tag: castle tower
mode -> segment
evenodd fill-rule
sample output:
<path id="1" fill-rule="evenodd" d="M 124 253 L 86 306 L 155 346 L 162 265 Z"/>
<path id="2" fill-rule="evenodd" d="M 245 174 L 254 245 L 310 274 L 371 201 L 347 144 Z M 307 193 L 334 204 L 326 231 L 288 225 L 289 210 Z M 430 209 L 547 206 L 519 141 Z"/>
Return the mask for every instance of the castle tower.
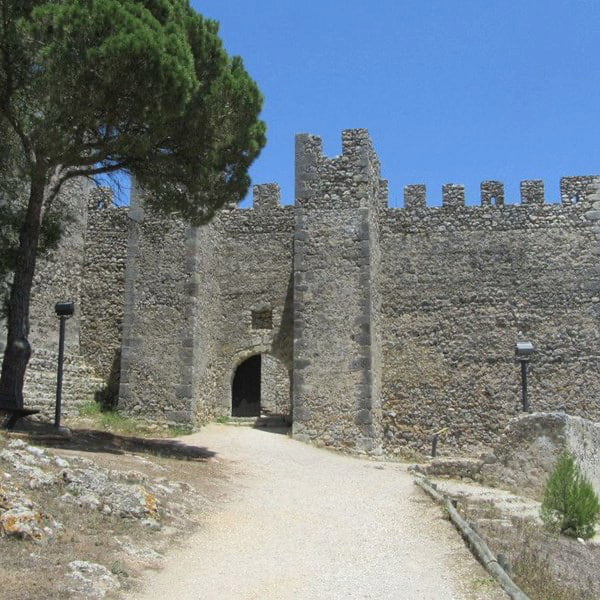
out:
<path id="1" fill-rule="evenodd" d="M 323 156 L 321 139 L 304 133 L 296 137 L 296 197 L 294 251 L 294 359 L 293 382 L 294 410 L 294 437 L 303 440 L 316 440 L 321 444 L 360 452 L 379 453 L 381 448 L 381 422 L 380 391 L 381 371 L 379 328 L 379 295 L 376 284 L 380 258 L 377 227 L 377 212 L 386 200 L 386 184 L 380 180 L 379 162 L 365 129 L 343 131 L 343 155 L 332 159 Z"/>

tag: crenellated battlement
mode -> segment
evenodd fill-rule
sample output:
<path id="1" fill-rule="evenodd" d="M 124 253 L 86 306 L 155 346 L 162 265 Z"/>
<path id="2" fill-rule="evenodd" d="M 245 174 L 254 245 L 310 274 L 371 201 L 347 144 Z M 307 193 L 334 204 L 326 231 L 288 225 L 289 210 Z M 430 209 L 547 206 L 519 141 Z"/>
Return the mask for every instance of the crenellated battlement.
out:
<path id="1" fill-rule="evenodd" d="M 276 209 L 281 207 L 281 193 L 280 186 L 275 183 L 269 183 L 265 184 L 261 184 L 253 186 L 253 209 L 260 211 Z"/>
<path id="2" fill-rule="evenodd" d="M 572 176 L 560 178 L 560 193 L 561 205 L 575 205 L 586 201 L 595 191 L 595 186 L 600 184 L 600 176 Z M 480 191 L 480 207 L 507 208 L 518 205 L 506 204 L 505 199 L 504 183 L 497 181 L 490 180 L 481 182 Z M 520 206 L 535 207 L 545 206 L 546 202 L 544 182 L 540 180 L 524 180 L 520 184 Z M 417 184 L 404 186 L 404 209 L 411 211 L 419 211 L 430 208 L 435 209 L 439 207 L 427 206 L 426 188 L 425 184 Z M 463 185 L 457 184 L 447 184 L 442 187 L 442 208 L 450 210 L 465 207 L 465 189 Z"/>
<path id="3" fill-rule="evenodd" d="M 310 134 L 300 134 L 296 136 L 295 187 L 295 205 L 307 208 L 337 209 L 387 205 L 387 183 L 380 177 L 380 163 L 367 129 L 351 129 L 342 131 L 342 155 L 334 157 L 325 157 L 321 138 Z"/>

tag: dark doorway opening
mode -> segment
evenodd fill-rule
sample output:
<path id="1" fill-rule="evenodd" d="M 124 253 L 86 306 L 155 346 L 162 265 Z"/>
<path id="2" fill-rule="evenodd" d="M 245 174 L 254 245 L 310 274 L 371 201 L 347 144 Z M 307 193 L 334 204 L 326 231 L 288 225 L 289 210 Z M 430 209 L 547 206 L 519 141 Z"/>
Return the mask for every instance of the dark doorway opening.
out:
<path id="1" fill-rule="evenodd" d="M 259 417 L 261 413 L 261 354 L 250 357 L 240 364 L 236 370 L 232 384 L 232 417 Z"/>

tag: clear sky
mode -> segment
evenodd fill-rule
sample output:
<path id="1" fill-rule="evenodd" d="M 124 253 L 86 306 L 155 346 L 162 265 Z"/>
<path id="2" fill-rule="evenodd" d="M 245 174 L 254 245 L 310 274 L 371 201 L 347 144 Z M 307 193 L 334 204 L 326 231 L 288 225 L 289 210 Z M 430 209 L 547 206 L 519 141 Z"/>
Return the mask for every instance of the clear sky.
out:
<path id="1" fill-rule="evenodd" d="M 340 154 L 342 128 L 368 127 L 382 163 L 383 176 L 390 180 L 390 204 L 401 205 L 404 184 L 426 183 L 429 204 L 440 204 L 442 183 L 465 183 L 467 202 L 478 203 L 480 181 L 493 178 L 506 182 L 507 202 L 517 202 L 520 179 L 545 179 L 547 200 L 557 202 L 559 178 L 566 175 L 600 174 L 600 2 L 596 0 L 309 0 L 282 0 L 192 0 L 192 5 L 201 13 L 220 22 L 222 38 L 229 53 L 241 55 L 248 70 L 266 97 L 263 117 L 268 127 L 268 144 L 250 172 L 254 183 L 278 182 L 282 187 L 284 202 L 293 202 L 294 135 L 302 131 L 322 136 L 327 155 Z"/>
<path id="2" fill-rule="evenodd" d="M 267 124 L 268 144 L 251 169 L 253 183 L 280 183 L 284 204 L 294 201 L 294 134 L 304 132 L 322 136 L 327 155 L 340 154 L 342 129 L 362 127 L 369 129 L 382 164 L 382 175 L 390 182 L 390 204 L 401 206 L 404 184 L 426 183 L 429 204 L 440 204 L 443 183 L 464 183 L 468 203 L 479 203 L 479 183 L 487 178 L 505 182 L 507 202 L 519 202 L 519 182 L 524 179 L 544 179 L 547 201 L 558 201 L 560 176 L 600 174 L 600 0 L 253 0 L 192 0 L 191 4 L 205 16 L 219 21 L 221 36 L 229 53 L 242 56 L 249 74 L 257 81 L 265 99 L 263 118 Z"/>

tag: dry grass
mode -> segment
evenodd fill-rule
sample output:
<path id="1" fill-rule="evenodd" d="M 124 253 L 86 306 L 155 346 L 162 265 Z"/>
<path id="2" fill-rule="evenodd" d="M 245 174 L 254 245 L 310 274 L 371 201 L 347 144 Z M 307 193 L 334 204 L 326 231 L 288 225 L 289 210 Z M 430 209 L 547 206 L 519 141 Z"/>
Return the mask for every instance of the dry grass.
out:
<path id="1" fill-rule="evenodd" d="M 470 520 L 475 522 L 481 535 L 485 538 L 493 553 L 504 555 L 512 567 L 512 576 L 515 582 L 532 600 L 598 600 L 600 596 L 600 547 L 589 543 L 585 544 L 571 538 L 553 533 L 538 523 L 504 514 L 493 505 L 486 503 L 462 505 L 460 511 Z"/>

